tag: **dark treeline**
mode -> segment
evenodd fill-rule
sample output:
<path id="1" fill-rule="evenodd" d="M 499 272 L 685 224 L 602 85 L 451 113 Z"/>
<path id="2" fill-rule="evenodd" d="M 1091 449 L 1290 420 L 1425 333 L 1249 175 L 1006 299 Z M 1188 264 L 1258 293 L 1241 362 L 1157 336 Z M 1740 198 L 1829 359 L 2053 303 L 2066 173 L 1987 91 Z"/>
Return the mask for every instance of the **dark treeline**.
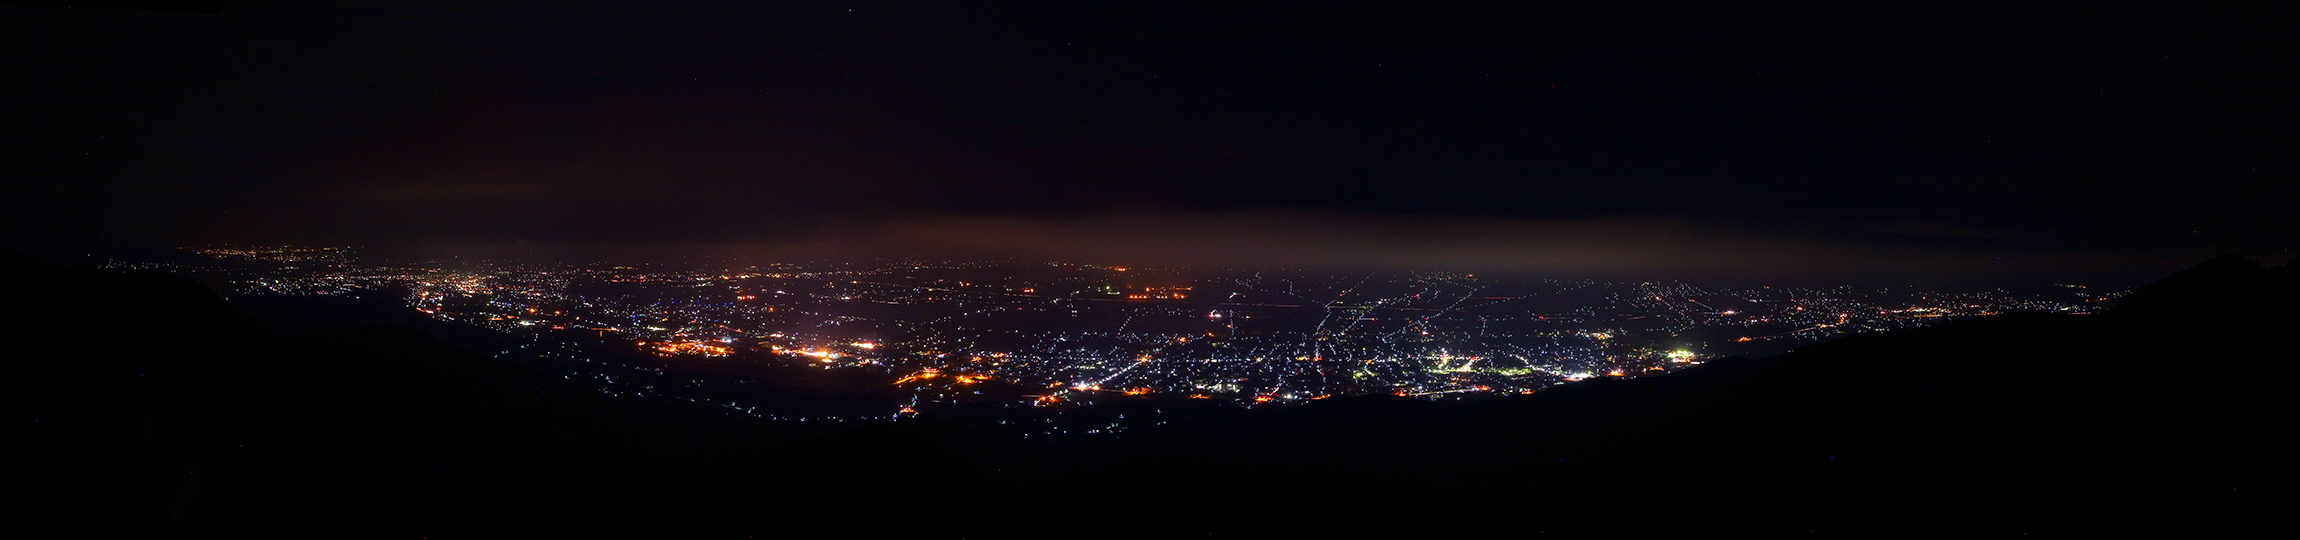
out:
<path id="1" fill-rule="evenodd" d="M 2266 370 L 2284 360 L 2300 289 L 2294 270 L 2223 256 L 2139 290 L 2095 318 L 2017 314 L 1837 340 L 1764 360 L 1724 359 L 1666 376 L 1586 381 L 1527 396 L 1443 404 L 1373 395 L 1251 411 L 1144 402 L 1112 405 L 1099 414 L 1172 405 L 1175 422 L 1113 438 L 1034 442 L 973 428 L 962 414 L 809 432 L 715 414 L 621 402 L 578 384 L 460 350 L 406 325 L 273 331 L 198 284 L 166 273 L 51 266 L 12 253 L 0 266 L 9 316 L 6 365 L 20 492 L 34 495 L 18 511 L 74 536 L 143 537 L 863 536 L 899 537 L 1520 535 L 1691 536 L 1879 535 L 1912 531 L 1995 536 L 2147 531 L 2220 537 L 2265 522 L 2277 419 Z"/>

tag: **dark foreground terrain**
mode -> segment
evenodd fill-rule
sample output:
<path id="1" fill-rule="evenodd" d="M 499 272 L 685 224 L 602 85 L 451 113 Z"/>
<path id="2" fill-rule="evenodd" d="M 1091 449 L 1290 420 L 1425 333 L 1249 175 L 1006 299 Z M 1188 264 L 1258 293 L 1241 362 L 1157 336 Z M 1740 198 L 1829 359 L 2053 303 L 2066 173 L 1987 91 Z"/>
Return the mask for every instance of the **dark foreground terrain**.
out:
<path id="1" fill-rule="evenodd" d="M 2266 268 L 2237 257 L 2218 258 L 2137 291 L 2098 317 L 2010 315 L 1845 339 L 1762 360 L 1727 359 L 1666 376 L 1578 383 L 1523 397 L 1445 404 L 1377 396 L 1250 411 L 1173 405 L 1175 422 L 1115 438 L 1030 442 L 936 416 L 836 430 L 805 430 L 616 400 L 586 387 L 457 349 L 404 325 L 275 333 L 190 280 L 163 273 L 49 266 L 12 254 L 0 266 L 7 326 L 5 363 L 19 522 L 72 537 L 1066 537 L 1860 536 L 1921 532 L 1993 537 L 2107 533 L 2223 537 L 2273 521 L 2284 390 L 2270 368 L 2290 361 L 2300 288 L 2294 267 Z M 1158 401 L 1121 405 L 1164 410 Z"/>

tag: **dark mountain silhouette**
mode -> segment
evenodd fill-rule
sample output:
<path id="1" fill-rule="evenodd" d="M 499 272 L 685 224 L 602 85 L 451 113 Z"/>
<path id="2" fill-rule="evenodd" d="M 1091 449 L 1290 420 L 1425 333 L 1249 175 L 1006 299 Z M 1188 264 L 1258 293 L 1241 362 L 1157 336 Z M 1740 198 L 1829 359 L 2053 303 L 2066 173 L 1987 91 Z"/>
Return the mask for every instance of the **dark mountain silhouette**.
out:
<path id="1" fill-rule="evenodd" d="M 80 537 L 841 536 L 884 537 L 1138 536 L 1158 537 L 1450 535 L 1687 536 L 1883 535 L 1907 532 L 1999 536 L 2112 532 L 2220 536 L 2265 523 L 2279 413 L 2265 385 L 2282 358 L 2300 295 L 2293 267 L 2265 268 L 2238 256 L 2215 259 L 2137 291 L 2095 318 L 2018 314 L 1836 340 L 1764 360 L 1724 359 L 1665 376 L 1592 380 L 1513 399 L 1436 403 L 1372 395 L 1254 411 L 1182 403 L 1124 402 L 1078 414 L 1125 414 L 1129 407 L 1171 407 L 1173 422 L 1120 437 L 1040 444 L 975 428 L 963 411 L 831 432 L 804 432 L 688 411 L 634 406 L 573 383 L 455 348 L 405 324 L 275 332 L 185 278 L 157 272 L 55 267 L 12 254 L 1 255 L 12 400 L 28 519 Z"/>

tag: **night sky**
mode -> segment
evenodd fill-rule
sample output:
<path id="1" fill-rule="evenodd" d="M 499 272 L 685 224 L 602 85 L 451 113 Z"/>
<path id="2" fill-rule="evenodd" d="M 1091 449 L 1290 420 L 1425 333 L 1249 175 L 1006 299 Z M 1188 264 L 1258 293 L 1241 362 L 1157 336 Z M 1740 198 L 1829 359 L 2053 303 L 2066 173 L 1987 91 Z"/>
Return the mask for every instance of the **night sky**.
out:
<path id="1" fill-rule="evenodd" d="M 2281 262 L 2294 254 L 2292 3 L 2213 7 L 2086 2 L 2030 7 L 1855 3 L 1753 8 L 1733 2 L 1559 6 L 1536 3 L 1366 5 L 1150 2 L 737 2 L 680 6 L 590 2 L 233 2 L 215 15 L 78 7 L 0 5 L 0 244 L 45 256 L 195 243 L 359 244 L 390 254 L 638 259 L 700 254 L 794 259 L 861 256 L 1030 256 L 1142 265 L 1291 265 L 1504 271 L 1582 277 L 1874 280 L 2153 277 L 2232 250 Z"/>

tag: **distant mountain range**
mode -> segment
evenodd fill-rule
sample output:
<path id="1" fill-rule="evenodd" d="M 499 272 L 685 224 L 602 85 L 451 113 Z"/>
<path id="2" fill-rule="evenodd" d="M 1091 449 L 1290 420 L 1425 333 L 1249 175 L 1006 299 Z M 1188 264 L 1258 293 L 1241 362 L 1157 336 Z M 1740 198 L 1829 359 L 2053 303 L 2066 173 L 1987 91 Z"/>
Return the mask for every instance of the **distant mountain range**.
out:
<path id="1" fill-rule="evenodd" d="M 2300 306 L 2300 272 L 2228 255 L 2142 288 L 2093 318 L 2016 314 L 1836 340 L 1764 360 L 1725 359 L 1665 376 L 1590 380 L 1520 397 L 1457 404 L 1368 395 L 1258 411 L 1158 399 L 1086 408 L 1074 413 L 1169 415 L 1165 425 L 1099 441 L 1034 442 L 974 428 L 962 414 L 812 431 L 619 401 L 587 387 L 452 347 L 404 324 L 277 333 L 188 279 L 160 272 L 51 266 L 9 252 L 0 256 L 6 306 L 8 395 L 14 406 L 23 520 L 74 536 L 135 537 L 1045 537 L 1792 536 L 2161 534 L 2203 538 L 2250 531 L 2273 518 L 2280 384 Z"/>

